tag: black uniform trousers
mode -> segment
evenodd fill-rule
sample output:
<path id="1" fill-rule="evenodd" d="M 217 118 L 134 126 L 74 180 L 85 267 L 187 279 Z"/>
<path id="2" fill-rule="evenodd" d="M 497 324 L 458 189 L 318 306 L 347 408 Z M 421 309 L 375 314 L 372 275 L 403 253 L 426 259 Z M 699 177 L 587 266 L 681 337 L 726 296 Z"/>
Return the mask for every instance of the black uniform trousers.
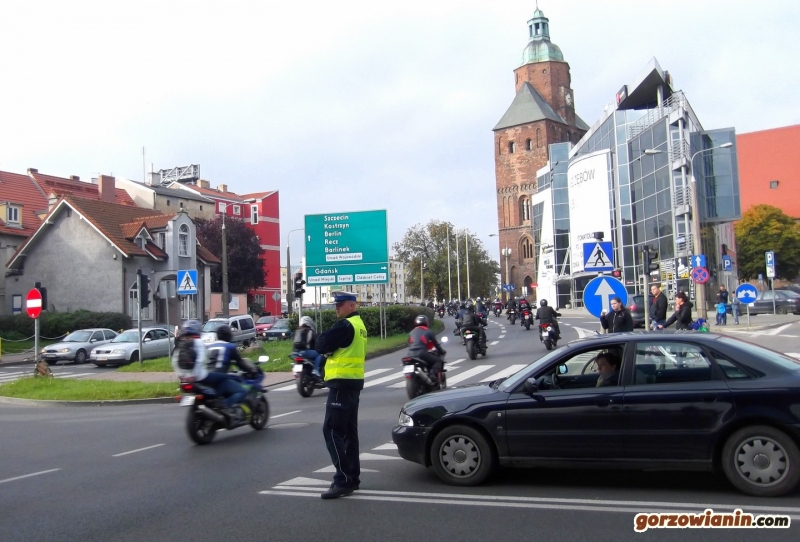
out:
<path id="1" fill-rule="evenodd" d="M 346 385 L 331 387 L 329 391 L 323 428 L 323 434 L 335 471 L 333 482 L 335 486 L 341 487 L 352 488 L 360 484 L 360 471 L 358 425 L 358 411 L 361 388 Z"/>

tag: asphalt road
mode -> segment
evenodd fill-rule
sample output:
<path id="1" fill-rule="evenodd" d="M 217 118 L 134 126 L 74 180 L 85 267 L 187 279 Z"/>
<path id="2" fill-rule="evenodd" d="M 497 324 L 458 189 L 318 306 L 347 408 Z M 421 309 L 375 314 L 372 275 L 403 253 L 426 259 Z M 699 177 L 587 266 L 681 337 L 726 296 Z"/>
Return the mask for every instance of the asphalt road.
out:
<path id="1" fill-rule="evenodd" d="M 261 433 L 245 428 L 220 433 L 211 446 L 194 446 L 186 436 L 183 427 L 185 412 L 178 406 L 39 408 L 0 405 L 0 541 L 225 540 L 255 539 L 260 540 L 402 541 L 409 540 L 618 540 L 656 537 L 660 540 L 796 540 L 798 529 L 753 531 L 661 529 L 640 535 L 632 530 L 636 512 L 726 510 L 737 508 L 757 514 L 789 514 L 800 526 L 800 493 L 778 499 L 757 499 L 737 493 L 722 476 L 701 473 L 541 470 L 503 470 L 487 484 L 476 488 L 457 488 L 443 485 L 431 470 L 400 459 L 391 443 L 391 429 L 406 398 L 398 353 L 368 361 L 366 385 L 361 397 L 360 432 L 363 471 L 361 491 L 350 497 L 324 502 L 318 496 L 331 483 L 331 467 L 321 434 L 325 394 L 319 391 L 306 400 L 283 384 L 270 391 L 271 422 Z M 491 317 L 489 356 L 470 362 L 458 341 L 447 343 L 450 385 L 476 383 L 535 360 L 546 352 L 535 333 Z M 791 327 L 773 335 L 749 335 L 742 338 L 788 352 L 800 351 Z M 598 323 L 584 317 L 562 318 L 562 333 L 567 340 L 594 333 Z"/>

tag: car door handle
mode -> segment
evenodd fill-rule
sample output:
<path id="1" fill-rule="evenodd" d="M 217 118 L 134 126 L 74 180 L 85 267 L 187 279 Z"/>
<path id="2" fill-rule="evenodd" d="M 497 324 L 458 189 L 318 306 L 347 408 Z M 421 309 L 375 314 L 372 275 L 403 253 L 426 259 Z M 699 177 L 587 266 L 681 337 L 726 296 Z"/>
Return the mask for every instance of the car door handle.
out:
<path id="1" fill-rule="evenodd" d="M 603 398 L 605 399 L 597 399 L 596 401 L 596 405 L 600 407 L 605 407 L 612 403 L 613 403 L 613 399 L 607 399 Z"/>

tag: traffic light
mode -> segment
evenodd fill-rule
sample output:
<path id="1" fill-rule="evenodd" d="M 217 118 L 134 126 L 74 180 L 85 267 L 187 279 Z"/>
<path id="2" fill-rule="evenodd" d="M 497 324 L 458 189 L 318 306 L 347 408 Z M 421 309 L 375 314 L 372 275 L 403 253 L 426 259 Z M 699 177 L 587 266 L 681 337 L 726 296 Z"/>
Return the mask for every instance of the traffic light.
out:
<path id="1" fill-rule="evenodd" d="M 659 255 L 658 251 L 646 245 L 643 250 L 643 266 L 645 274 L 648 275 L 654 271 L 658 271 L 659 269 L 658 257 Z"/>
<path id="2" fill-rule="evenodd" d="M 48 306 L 47 289 L 41 285 L 41 282 L 35 282 L 34 286 L 40 291 L 42 302 L 41 310 L 46 311 Z"/>
<path id="3" fill-rule="evenodd" d="M 298 271 L 295 275 L 294 280 L 294 295 L 298 298 L 302 296 L 305 292 L 303 285 L 307 283 L 303 279 L 303 273 Z"/>
<path id="4" fill-rule="evenodd" d="M 143 309 L 149 306 L 151 302 L 150 297 L 150 277 L 140 271 L 138 271 L 141 286 L 140 305 L 142 309 Z"/>
<path id="5" fill-rule="evenodd" d="M 611 273 L 612 277 L 617 278 L 615 279 L 621 280 L 622 278 L 622 271 L 619 269 L 614 269 Z"/>

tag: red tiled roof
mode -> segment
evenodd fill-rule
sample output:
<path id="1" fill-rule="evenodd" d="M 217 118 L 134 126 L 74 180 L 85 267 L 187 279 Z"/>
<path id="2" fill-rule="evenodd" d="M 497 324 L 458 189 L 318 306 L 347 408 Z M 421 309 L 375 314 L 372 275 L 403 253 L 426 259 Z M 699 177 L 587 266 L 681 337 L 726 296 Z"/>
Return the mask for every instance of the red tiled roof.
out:
<path id="1" fill-rule="evenodd" d="M 260 192 L 241 195 L 242 199 L 248 200 L 249 199 L 261 199 L 265 197 L 275 193 L 277 191 L 268 191 L 264 192 Z"/>
<path id="2" fill-rule="evenodd" d="M 4 203 L 8 202 L 21 205 L 21 227 L 11 226 L 5 223 L 6 216 L 0 216 L 0 233 L 8 234 L 23 237 L 27 237 L 37 230 L 41 223 L 41 221 L 35 212 L 47 211 L 48 207 L 47 197 L 37 187 L 28 176 L 14 173 L 0 171 L 0 202 Z"/>
<path id="3" fill-rule="evenodd" d="M 202 195 L 212 198 L 222 198 L 233 201 L 242 202 L 242 197 L 235 193 L 231 192 L 222 192 L 216 189 L 209 189 L 203 188 L 198 185 L 186 185 L 186 188 L 193 190 Z"/>
<path id="4" fill-rule="evenodd" d="M 141 221 L 137 221 L 120 225 L 120 228 L 124 237 L 127 239 L 133 239 L 145 225 L 143 221 L 139 220 Z"/>
<path id="5" fill-rule="evenodd" d="M 201 259 L 204 263 L 213 263 L 220 264 L 222 260 L 220 260 L 215 256 L 207 249 L 198 243 L 196 250 L 197 257 Z"/>
<path id="6" fill-rule="evenodd" d="M 153 243 L 148 241 L 145 245 L 146 250 L 151 253 L 155 257 L 164 259 L 168 259 L 168 255 L 159 247 Z"/>
<path id="7" fill-rule="evenodd" d="M 59 196 L 70 194 L 80 198 L 93 199 L 99 199 L 99 190 L 98 185 L 70 179 L 57 177 L 36 172 L 36 173 L 31 172 L 30 175 L 46 194 L 54 193 Z M 120 188 L 115 188 L 115 203 L 125 205 L 136 206 L 135 202 L 125 190 Z"/>

